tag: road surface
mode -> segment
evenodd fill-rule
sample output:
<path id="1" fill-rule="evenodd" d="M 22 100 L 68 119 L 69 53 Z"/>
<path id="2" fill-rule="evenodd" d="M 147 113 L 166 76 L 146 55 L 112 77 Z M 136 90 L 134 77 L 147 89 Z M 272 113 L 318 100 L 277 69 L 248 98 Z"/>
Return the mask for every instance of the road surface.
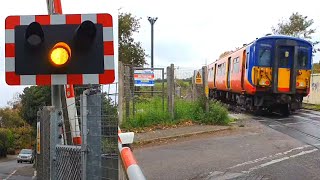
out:
<path id="1" fill-rule="evenodd" d="M 32 180 L 34 175 L 34 169 L 31 167 L 33 166 L 32 164 L 24 163 L 17 163 L 17 160 L 13 158 L 9 158 L 8 160 L 2 159 L 0 159 L 0 180 Z"/>
<path id="2" fill-rule="evenodd" d="M 134 153 L 147 179 L 160 180 L 179 180 L 188 179 L 196 180 L 225 179 L 279 179 L 283 180 L 306 179 L 320 179 L 320 155 L 318 147 L 320 147 L 320 113 L 312 111 L 303 110 L 294 114 L 287 118 L 282 118 L 278 116 L 264 117 L 253 117 L 244 121 L 245 127 L 241 128 L 237 128 L 228 133 L 200 135 L 196 137 L 180 139 L 166 144 L 162 144 L 155 146 L 148 146 L 134 149 Z"/>

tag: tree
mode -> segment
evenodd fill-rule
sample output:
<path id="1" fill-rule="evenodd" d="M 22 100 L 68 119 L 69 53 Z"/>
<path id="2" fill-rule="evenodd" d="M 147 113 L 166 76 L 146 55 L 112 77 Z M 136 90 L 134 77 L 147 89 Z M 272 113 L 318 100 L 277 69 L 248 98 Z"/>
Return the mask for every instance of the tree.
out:
<path id="1" fill-rule="evenodd" d="M 146 60 L 145 59 L 147 55 L 146 56 L 145 50 L 141 47 L 141 43 L 139 42 L 135 42 L 133 36 L 134 33 L 139 32 L 140 25 L 139 20 L 142 18 L 138 18 L 134 16 L 130 13 L 122 13 L 122 11 L 119 15 L 119 29 L 118 27 L 119 33 L 119 61 L 123 62 L 124 64 L 128 64 L 136 66 L 142 66 L 146 64 Z"/>
<path id="2" fill-rule="evenodd" d="M 14 128 L 21 127 L 25 125 L 25 121 L 23 120 L 19 114 L 19 110 L 18 109 L 4 108 L 2 109 L 0 109 L 0 118 L 1 116 L 0 127 L 3 128 Z"/>
<path id="3" fill-rule="evenodd" d="M 319 73 L 320 73 L 320 64 L 318 63 L 314 63 L 312 66 L 313 71 L 312 69 L 313 72 L 311 73 L 316 73 L 314 74 Z"/>
<path id="4" fill-rule="evenodd" d="M 28 123 L 34 127 L 36 127 L 37 117 L 37 111 L 44 106 L 50 106 L 51 104 L 51 87 L 49 86 L 30 86 L 32 87 L 27 87 L 24 89 L 22 94 L 20 94 L 21 103 L 20 112 L 21 117 L 27 121 Z"/>
<path id="5" fill-rule="evenodd" d="M 233 52 L 234 51 L 226 51 L 222 53 L 221 53 L 219 57 L 219 59 Z"/>
<path id="6" fill-rule="evenodd" d="M 292 13 L 288 20 L 283 20 L 276 25 L 278 26 L 274 27 L 274 26 L 271 28 L 274 34 L 287 35 L 296 37 L 301 38 L 307 40 L 313 44 L 313 46 L 315 46 L 320 43 L 318 42 L 320 41 L 311 41 L 312 37 L 310 36 L 315 33 L 316 29 L 310 27 L 313 25 L 314 21 L 313 19 L 308 19 L 308 16 L 304 16 L 300 14 L 297 12 L 293 13 Z M 312 53 L 317 53 L 320 49 L 318 48 L 314 48 Z"/>

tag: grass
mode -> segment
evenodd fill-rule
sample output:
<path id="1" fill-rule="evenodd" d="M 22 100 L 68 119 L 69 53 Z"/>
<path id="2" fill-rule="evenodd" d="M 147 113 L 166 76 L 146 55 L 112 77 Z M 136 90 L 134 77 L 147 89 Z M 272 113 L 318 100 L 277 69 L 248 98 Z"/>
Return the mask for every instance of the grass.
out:
<path id="1" fill-rule="evenodd" d="M 145 128 L 156 128 L 170 126 L 174 126 L 185 123 L 189 122 L 199 124 L 222 125 L 228 125 L 232 120 L 228 115 L 228 110 L 223 105 L 216 101 L 210 101 L 209 106 L 209 111 L 205 112 L 204 100 L 199 100 L 195 102 L 181 99 L 175 99 L 175 118 L 171 119 L 169 114 L 167 110 L 167 106 L 163 111 L 162 99 L 156 97 L 151 99 L 143 99 L 136 103 L 136 112 L 134 117 L 132 116 L 125 121 L 121 126 L 125 130 L 134 131 L 138 131 Z M 165 105 L 167 104 L 165 101 Z"/>
<path id="2" fill-rule="evenodd" d="M 312 104 L 307 104 L 303 103 L 302 106 L 303 108 L 313 110 L 320 111 L 320 105 Z"/>

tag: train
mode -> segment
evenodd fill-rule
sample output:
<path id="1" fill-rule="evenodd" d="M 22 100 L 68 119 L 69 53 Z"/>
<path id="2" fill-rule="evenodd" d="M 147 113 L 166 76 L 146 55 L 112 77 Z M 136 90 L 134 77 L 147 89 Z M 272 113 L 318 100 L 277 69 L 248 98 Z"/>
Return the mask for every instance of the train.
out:
<path id="1" fill-rule="evenodd" d="M 274 35 L 268 34 L 264 36 L 256 39 L 240 48 L 229 53 L 207 65 L 207 72 L 208 94 L 208 98 L 235 104 L 246 110 L 252 111 L 256 113 L 267 112 L 278 112 L 285 116 L 289 115 L 296 110 L 301 108 L 302 104 L 303 98 L 309 94 L 310 88 L 310 80 L 312 65 L 313 45 L 306 40 L 295 37 L 283 35 Z"/>

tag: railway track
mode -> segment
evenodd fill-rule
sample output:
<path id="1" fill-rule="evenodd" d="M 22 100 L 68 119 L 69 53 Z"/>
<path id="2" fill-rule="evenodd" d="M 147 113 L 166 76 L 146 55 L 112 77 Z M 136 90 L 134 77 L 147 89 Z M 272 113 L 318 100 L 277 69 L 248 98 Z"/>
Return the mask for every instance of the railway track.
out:
<path id="1" fill-rule="evenodd" d="M 318 149 L 320 148 L 320 113 L 312 111 L 308 111 L 301 109 L 291 115 L 287 117 L 282 117 L 277 114 L 267 115 L 269 116 L 255 116 L 252 118 L 263 124 L 277 131 L 281 132 L 294 138 L 305 143 Z"/>
<path id="2" fill-rule="evenodd" d="M 251 116 L 255 120 L 256 120 L 265 125 L 275 130 L 283 133 L 305 143 L 318 149 L 320 149 L 320 112 L 306 109 L 301 109 L 296 111 L 289 115 L 290 116 L 285 117 L 278 113 L 277 112 L 267 113 L 260 115 L 255 115 L 253 112 L 245 110 L 243 108 L 233 104 L 222 102 L 226 107 L 227 105 L 228 110 L 234 113 L 244 113 Z"/>

